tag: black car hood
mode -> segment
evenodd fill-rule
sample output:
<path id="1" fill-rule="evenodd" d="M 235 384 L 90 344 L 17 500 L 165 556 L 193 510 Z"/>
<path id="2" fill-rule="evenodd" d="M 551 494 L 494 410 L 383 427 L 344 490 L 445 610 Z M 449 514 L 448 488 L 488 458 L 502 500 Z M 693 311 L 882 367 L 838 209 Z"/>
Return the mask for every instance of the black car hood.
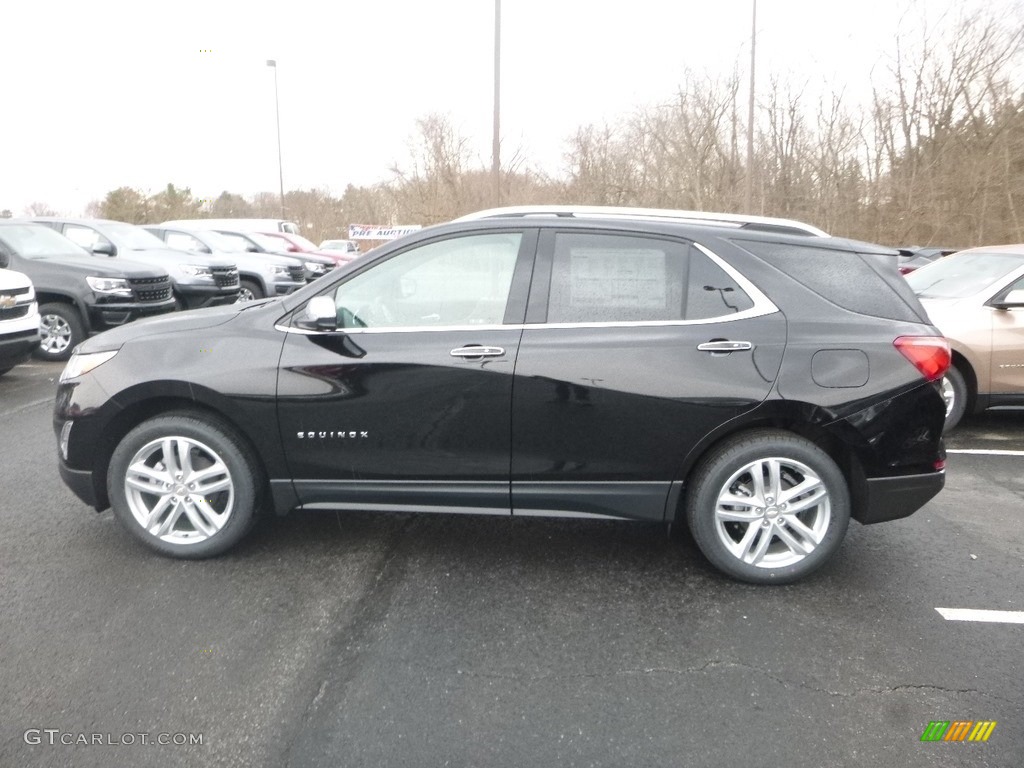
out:
<path id="1" fill-rule="evenodd" d="M 35 262 L 56 265 L 67 271 L 82 275 L 117 278 L 140 278 L 167 277 L 167 270 L 148 264 L 127 259 L 102 259 L 92 256 L 86 256 L 74 254 L 51 256 L 29 259 L 25 259 L 25 263 Z"/>
<path id="2" fill-rule="evenodd" d="M 88 339 L 77 348 L 80 353 L 88 353 L 120 348 L 125 343 L 136 338 L 167 334 L 204 330 L 225 324 L 237 317 L 240 312 L 257 308 L 257 302 L 246 302 L 183 312 L 178 312 L 140 320 L 110 330 Z M 266 301 L 258 304 L 270 303 Z"/>

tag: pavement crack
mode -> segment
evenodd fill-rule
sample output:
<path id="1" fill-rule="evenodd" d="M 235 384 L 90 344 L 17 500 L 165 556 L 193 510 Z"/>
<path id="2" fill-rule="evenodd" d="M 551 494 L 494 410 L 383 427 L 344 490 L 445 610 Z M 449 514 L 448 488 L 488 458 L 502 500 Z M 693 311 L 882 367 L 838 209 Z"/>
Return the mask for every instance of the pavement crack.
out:
<path id="1" fill-rule="evenodd" d="M 718 659 L 714 659 L 701 664 L 683 668 L 659 667 L 628 668 L 604 672 L 586 672 L 563 674 L 554 672 L 535 675 L 520 675 L 512 673 L 483 672 L 461 669 L 456 670 L 457 675 L 472 678 L 508 679 L 523 682 L 536 682 L 547 680 L 598 679 L 637 675 L 686 675 L 699 674 L 720 670 L 740 670 L 759 674 L 786 688 L 804 690 L 833 697 L 850 698 L 866 695 L 884 695 L 909 691 L 931 691 L 961 695 L 975 694 L 986 698 L 1012 704 L 1017 702 L 977 689 L 960 689 L 928 684 L 905 684 L 890 686 L 871 686 L 855 688 L 850 690 L 836 690 L 800 681 L 788 680 L 762 668 L 740 662 Z"/>

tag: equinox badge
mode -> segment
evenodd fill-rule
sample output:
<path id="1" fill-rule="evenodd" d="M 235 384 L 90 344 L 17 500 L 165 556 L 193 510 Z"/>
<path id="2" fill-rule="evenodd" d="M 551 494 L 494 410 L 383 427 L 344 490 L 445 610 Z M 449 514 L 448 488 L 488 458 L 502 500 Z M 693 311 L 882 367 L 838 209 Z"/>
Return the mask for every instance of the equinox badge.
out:
<path id="1" fill-rule="evenodd" d="M 316 438 L 325 439 L 347 439 L 368 438 L 368 431 L 299 431 L 297 434 L 298 439 L 312 439 Z"/>

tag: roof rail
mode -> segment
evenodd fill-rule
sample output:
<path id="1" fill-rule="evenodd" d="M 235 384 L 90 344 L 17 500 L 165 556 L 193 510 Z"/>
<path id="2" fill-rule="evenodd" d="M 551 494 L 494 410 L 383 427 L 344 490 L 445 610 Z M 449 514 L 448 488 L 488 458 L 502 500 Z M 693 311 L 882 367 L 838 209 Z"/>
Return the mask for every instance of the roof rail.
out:
<path id="1" fill-rule="evenodd" d="M 829 237 L 828 233 L 804 222 L 788 219 L 728 213 L 629 207 L 539 205 L 535 206 L 514 206 L 484 210 L 460 217 L 455 221 L 469 221 L 489 218 L 542 216 L 572 218 L 642 219 L 666 221 L 684 221 L 690 223 L 753 229 L 760 231 L 787 233 L 818 237 Z"/>

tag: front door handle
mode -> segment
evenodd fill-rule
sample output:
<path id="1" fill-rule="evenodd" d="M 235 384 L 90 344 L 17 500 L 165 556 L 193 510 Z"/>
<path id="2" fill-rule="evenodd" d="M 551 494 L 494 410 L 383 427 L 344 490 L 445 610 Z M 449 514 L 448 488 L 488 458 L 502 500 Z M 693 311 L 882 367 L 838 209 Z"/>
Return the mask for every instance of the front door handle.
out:
<path id="1" fill-rule="evenodd" d="M 752 343 L 745 341 L 721 340 L 715 340 L 703 343 L 696 346 L 699 351 L 715 353 L 725 353 L 729 352 L 751 350 L 753 347 Z"/>
<path id="2" fill-rule="evenodd" d="M 451 350 L 450 356 L 466 359 L 471 359 L 487 357 L 499 357 L 505 354 L 504 348 L 493 346 L 469 345 Z"/>

